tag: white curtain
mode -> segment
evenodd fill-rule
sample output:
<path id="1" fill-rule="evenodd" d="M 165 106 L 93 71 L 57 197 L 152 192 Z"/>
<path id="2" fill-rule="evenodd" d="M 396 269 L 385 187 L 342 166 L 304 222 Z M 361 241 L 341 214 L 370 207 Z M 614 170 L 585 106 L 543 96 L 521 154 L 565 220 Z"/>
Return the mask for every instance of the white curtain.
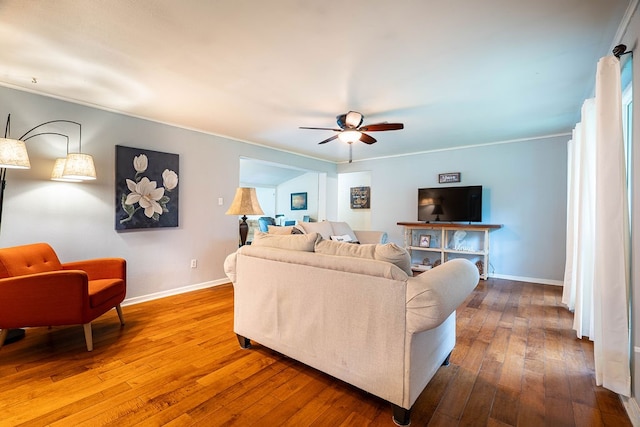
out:
<path id="1" fill-rule="evenodd" d="M 596 80 L 596 96 L 583 104 L 581 121 L 574 130 L 568 145 L 568 185 L 566 262 L 563 295 L 562 301 L 574 312 L 574 328 L 579 338 L 586 337 L 594 341 L 594 352 L 596 383 L 625 396 L 630 396 L 629 273 L 629 245 L 630 241 L 622 117 L 620 66 L 618 59 L 608 55 L 598 62 Z"/>

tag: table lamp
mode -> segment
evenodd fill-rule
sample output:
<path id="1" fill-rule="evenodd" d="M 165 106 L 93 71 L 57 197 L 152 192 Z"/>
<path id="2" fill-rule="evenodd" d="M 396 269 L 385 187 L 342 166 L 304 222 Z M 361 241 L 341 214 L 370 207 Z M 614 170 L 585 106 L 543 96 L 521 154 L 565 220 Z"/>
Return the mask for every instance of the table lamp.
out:
<path id="1" fill-rule="evenodd" d="M 245 245 L 248 232 L 248 224 L 246 223 L 247 215 L 263 215 L 264 213 L 259 204 L 256 193 L 255 188 L 239 187 L 236 191 L 232 204 L 226 213 L 228 215 L 242 215 L 242 220 L 239 225 L 240 241 L 240 246 Z"/>

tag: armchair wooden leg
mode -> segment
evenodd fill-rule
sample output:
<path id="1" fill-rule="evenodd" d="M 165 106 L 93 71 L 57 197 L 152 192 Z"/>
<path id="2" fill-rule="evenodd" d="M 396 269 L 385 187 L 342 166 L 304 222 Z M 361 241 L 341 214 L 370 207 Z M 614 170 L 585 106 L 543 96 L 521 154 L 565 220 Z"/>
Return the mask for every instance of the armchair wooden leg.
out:
<path id="1" fill-rule="evenodd" d="M 7 337 L 9 330 L 10 329 L 4 329 L 0 330 L 0 346 L 1 348 L 5 341 L 5 340 Z"/>
<path id="2" fill-rule="evenodd" d="M 91 323 L 86 323 L 88 324 L 83 324 L 84 329 L 85 339 L 88 352 L 89 351 L 93 351 L 92 332 Z"/>
<path id="3" fill-rule="evenodd" d="M 116 308 L 121 325 L 124 326 L 125 324 L 123 315 L 121 306 L 119 303 L 116 307 Z"/>

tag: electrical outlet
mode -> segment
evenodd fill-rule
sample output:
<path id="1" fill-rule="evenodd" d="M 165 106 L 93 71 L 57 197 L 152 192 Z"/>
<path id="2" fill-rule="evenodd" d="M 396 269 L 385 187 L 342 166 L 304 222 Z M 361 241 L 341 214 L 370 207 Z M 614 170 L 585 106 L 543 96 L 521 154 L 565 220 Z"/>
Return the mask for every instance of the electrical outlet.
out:
<path id="1" fill-rule="evenodd" d="M 221 206 L 223 205 L 223 199 L 224 198 L 220 197 L 218 199 L 218 205 Z"/>
<path id="2" fill-rule="evenodd" d="M 197 259 L 192 259 L 190 264 L 191 268 L 197 268 Z"/>

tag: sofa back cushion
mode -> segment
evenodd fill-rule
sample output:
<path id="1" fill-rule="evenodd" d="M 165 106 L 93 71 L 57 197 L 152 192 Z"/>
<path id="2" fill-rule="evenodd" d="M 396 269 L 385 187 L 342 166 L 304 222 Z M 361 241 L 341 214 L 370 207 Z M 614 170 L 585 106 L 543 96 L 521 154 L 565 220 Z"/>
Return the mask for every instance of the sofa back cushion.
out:
<path id="1" fill-rule="evenodd" d="M 293 232 L 294 226 L 283 226 L 269 225 L 268 228 L 267 232 L 270 234 L 287 235 L 293 234 Z"/>
<path id="2" fill-rule="evenodd" d="M 61 270 L 62 266 L 54 250 L 47 243 L 36 243 L 33 244 L 0 249 L 0 278 L 4 278 L 53 271 Z"/>
<path id="3" fill-rule="evenodd" d="M 284 235 L 256 232 L 251 245 L 259 247 L 268 247 L 285 249 L 298 251 L 313 252 L 317 240 L 321 239 L 318 233 L 302 234 L 292 234 Z"/>
<path id="4" fill-rule="evenodd" d="M 330 221 L 323 221 L 321 222 L 301 222 L 296 225 L 297 227 L 307 234 L 312 233 L 318 233 L 324 239 L 330 239 L 331 236 L 334 235 L 333 228 Z"/>
<path id="5" fill-rule="evenodd" d="M 410 255 L 405 249 L 400 247 L 394 243 L 380 244 L 366 244 L 356 245 L 348 243 L 328 240 L 322 240 L 316 243 L 315 251 L 324 254 L 369 259 L 388 262 L 397 266 L 407 274 L 412 276 Z"/>

